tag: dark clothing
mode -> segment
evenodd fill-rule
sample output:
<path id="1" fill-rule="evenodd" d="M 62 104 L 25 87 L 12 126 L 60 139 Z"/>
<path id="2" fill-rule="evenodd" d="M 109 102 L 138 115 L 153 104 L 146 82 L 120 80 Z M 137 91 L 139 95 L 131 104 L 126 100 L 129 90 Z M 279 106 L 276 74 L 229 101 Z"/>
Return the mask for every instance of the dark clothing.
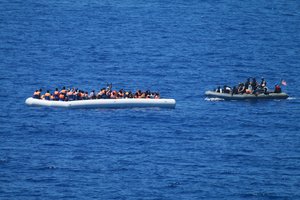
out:
<path id="1" fill-rule="evenodd" d="M 275 88 L 274 93 L 281 93 L 282 91 L 280 86 L 278 85 L 276 85 Z"/>
<path id="2" fill-rule="evenodd" d="M 249 89 L 248 88 L 250 84 L 250 80 L 248 79 L 245 83 L 245 89 Z"/>
<path id="3" fill-rule="evenodd" d="M 252 88 L 252 90 L 256 90 L 257 88 L 257 83 L 255 79 L 254 78 L 251 84 Z"/>

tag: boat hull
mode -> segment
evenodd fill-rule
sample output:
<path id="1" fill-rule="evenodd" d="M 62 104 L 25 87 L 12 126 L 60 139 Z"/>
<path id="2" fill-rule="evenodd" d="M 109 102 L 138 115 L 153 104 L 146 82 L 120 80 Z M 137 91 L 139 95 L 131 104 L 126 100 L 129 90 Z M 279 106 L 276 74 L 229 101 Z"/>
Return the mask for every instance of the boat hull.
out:
<path id="1" fill-rule="evenodd" d="M 256 95 L 252 94 L 233 94 L 235 95 L 224 93 L 220 93 L 212 91 L 206 91 L 205 94 L 207 97 L 212 98 L 220 98 L 226 100 L 252 100 L 269 99 L 287 99 L 289 96 L 285 93 L 278 93 L 260 94 Z"/>
<path id="2" fill-rule="evenodd" d="M 52 101 L 37 99 L 31 97 L 26 99 L 25 103 L 29 106 L 39 106 L 52 107 L 75 108 L 147 108 L 151 107 L 166 108 L 175 108 L 176 102 L 174 99 L 102 99 L 88 100 L 66 101 Z"/>

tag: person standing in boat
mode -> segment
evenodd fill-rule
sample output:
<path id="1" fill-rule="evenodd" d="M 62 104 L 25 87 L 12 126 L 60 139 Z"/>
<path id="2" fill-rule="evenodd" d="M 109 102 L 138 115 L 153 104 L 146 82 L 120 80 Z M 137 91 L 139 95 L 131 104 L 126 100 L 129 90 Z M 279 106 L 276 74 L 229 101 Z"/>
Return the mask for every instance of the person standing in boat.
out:
<path id="1" fill-rule="evenodd" d="M 259 86 L 262 92 L 266 94 L 267 94 L 267 89 L 268 91 L 267 84 L 267 83 L 263 77 Z"/>
<path id="2" fill-rule="evenodd" d="M 256 78 L 253 78 L 251 83 L 252 89 L 252 90 L 256 90 L 258 85 L 257 80 L 256 82 Z"/>
<path id="3" fill-rule="evenodd" d="M 244 85 L 245 90 L 248 89 L 249 85 L 251 85 L 251 83 L 250 78 L 247 78 L 247 80 Z"/>
<path id="4" fill-rule="evenodd" d="M 260 84 L 260 85 L 262 88 L 266 87 L 267 83 L 263 77 Z"/>

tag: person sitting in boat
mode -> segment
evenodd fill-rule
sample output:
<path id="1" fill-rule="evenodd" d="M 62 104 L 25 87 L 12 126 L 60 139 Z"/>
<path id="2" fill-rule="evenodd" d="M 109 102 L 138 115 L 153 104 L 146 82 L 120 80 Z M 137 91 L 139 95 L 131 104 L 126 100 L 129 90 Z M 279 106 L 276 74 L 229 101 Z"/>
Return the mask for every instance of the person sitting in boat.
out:
<path id="1" fill-rule="evenodd" d="M 237 94 L 238 94 L 238 88 L 235 86 L 234 86 L 231 93 L 232 95 Z"/>
<path id="2" fill-rule="evenodd" d="M 74 100 L 83 100 L 81 98 L 81 94 L 80 90 L 76 88 L 74 91 L 73 96 L 74 94 Z"/>
<path id="3" fill-rule="evenodd" d="M 225 85 L 224 85 L 223 89 L 223 93 L 229 93 L 227 94 L 231 93 L 231 88 L 229 86 Z"/>
<path id="4" fill-rule="evenodd" d="M 59 96 L 59 101 L 65 101 L 65 94 L 64 93 L 60 93 Z"/>
<path id="5" fill-rule="evenodd" d="M 275 87 L 274 93 L 281 93 L 282 91 L 280 85 L 276 84 Z"/>
<path id="6" fill-rule="evenodd" d="M 125 91 L 122 89 L 120 89 L 117 95 L 119 99 L 120 98 L 125 98 Z"/>
<path id="7" fill-rule="evenodd" d="M 41 97 L 41 93 L 40 90 L 36 90 L 33 95 L 33 98 L 38 99 L 42 98 Z"/>
<path id="8" fill-rule="evenodd" d="M 85 91 L 84 94 L 84 100 L 88 100 L 89 98 L 88 92 Z"/>
<path id="9" fill-rule="evenodd" d="M 244 83 L 239 83 L 238 88 L 238 94 L 243 94 L 245 91 L 246 90 L 245 85 Z"/>
<path id="10" fill-rule="evenodd" d="M 260 94 L 268 94 L 267 90 L 269 89 L 265 86 L 263 87 L 262 85 L 258 85 L 259 86 L 255 89 L 257 90 L 252 91 L 254 92 L 252 93 L 257 95 Z"/>
<path id="11" fill-rule="evenodd" d="M 218 86 L 218 88 L 214 91 L 218 93 L 222 93 L 222 90 L 220 86 Z"/>
<path id="12" fill-rule="evenodd" d="M 105 90 L 103 87 L 102 89 L 100 89 L 96 96 L 96 99 L 101 99 L 104 93 L 104 89 Z"/>
<path id="13" fill-rule="evenodd" d="M 72 101 L 75 100 L 74 97 L 73 92 L 73 88 L 72 90 L 68 90 L 66 96 L 68 97 L 68 101 Z"/>
<path id="14" fill-rule="evenodd" d="M 64 86 L 60 92 L 61 94 L 66 95 L 67 92 L 65 86 Z"/>
<path id="15" fill-rule="evenodd" d="M 44 95 L 44 99 L 46 100 L 50 100 L 51 99 L 51 95 L 48 89 L 47 91 Z"/>
<path id="16" fill-rule="evenodd" d="M 93 90 L 92 90 L 89 96 L 89 99 L 96 99 L 95 91 Z"/>
<path id="17" fill-rule="evenodd" d="M 85 93 L 81 90 L 78 90 L 77 99 L 78 100 L 83 100 L 84 94 Z"/>
<path id="18" fill-rule="evenodd" d="M 59 94 L 60 94 L 58 90 L 58 89 L 57 87 L 53 94 L 54 100 L 58 101 L 59 99 Z"/>
<path id="19" fill-rule="evenodd" d="M 155 93 L 154 99 L 160 99 L 160 94 L 159 93 Z"/>
<path id="20" fill-rule="evenodd" d="M 110 98 L 113 99 L 117 99 L 118 98 L 117 93 L 118 95 L 117 90 L 116 92 L 115 90 L 111 92 Z"/>
<path id="21" fill-rule="evenodd" d="M 125 98 L 134 98 L 134 96 L 131 91 L 127 91 L 129 92 L 125 92 Z"/>
<path id="22" fill-rule="evenodd" d="M 137 90 L 134 96 L 134 98 L 140 98 L 140 97 L 142 94 L 141 90 Z"/>

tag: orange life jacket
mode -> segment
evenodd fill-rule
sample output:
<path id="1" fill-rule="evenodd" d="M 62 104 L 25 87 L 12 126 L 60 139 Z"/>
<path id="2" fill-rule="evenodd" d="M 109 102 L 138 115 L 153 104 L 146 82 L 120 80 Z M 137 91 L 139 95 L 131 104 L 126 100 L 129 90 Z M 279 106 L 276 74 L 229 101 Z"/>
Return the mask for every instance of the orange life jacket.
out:
<path id="1" fill-rule="evenodd" d="M 61 93 L 59 96 L 59 99 L 64 100 L 65 97 L 64 94 Z"/>
<path id="2" fill-rule="evenodd" d="M 47 97 L 52 95 L 49 93 L 44 93 L 46 94 L 43 96 Z"/>
<path id="3" fill-rule="evenodd" d="M 58 93 L 60 92 L 56 91 L 55 90 L 54 95 L 58 96 L 60 94 Z"/>

